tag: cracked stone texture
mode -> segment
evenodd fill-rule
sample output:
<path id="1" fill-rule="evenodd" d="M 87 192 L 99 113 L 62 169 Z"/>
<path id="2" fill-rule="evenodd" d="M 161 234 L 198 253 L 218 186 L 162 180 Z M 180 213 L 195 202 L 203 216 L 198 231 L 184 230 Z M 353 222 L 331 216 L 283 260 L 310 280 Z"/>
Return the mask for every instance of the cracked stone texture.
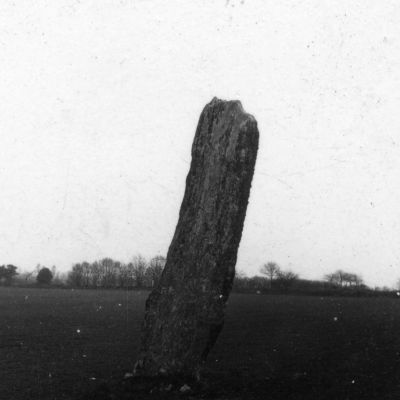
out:
<path id="1" fill-rule="evenodd" d="M 231 290 L 234 277 L 238 247 L 240 243 L 257 153 L 259 136 L 256 119 L 244 111 L 239 101 L 225 101 L 215 98 L 202 111 L 193 141 L 191 166 L 186 181 L 186 188 L 175 233 L 168 251 L 166 264 L 159 283 L 146 300 L 145 318 L 142 329 L 142 342 L 141 353 L 135 367 L 135 374 L 151 376 L 164 375 L 179 375 L 199 377 L 201 366 L 215 342 L 223 326 L 225 305 Z"/>

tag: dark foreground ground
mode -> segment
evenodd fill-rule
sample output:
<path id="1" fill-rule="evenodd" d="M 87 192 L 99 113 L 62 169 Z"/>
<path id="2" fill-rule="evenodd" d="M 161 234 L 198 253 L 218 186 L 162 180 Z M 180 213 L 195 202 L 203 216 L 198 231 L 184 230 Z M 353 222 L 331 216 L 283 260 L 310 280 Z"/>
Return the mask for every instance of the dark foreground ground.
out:
<path id="1" fill-rule="evenodd" d="M 225 327 L 206 365 L 203 385 L 195 393 L 179 394 L 152 394 L 154 398 L 270 399 L 400 399 L 400 300 L 383 298 L 332 298 L 281 296 L 232 295 L 229 302 Z M 43 289 L 0 289 L 0 400 L 108 398 L 123 399 L 138 399 L 144 397 L 139 393 L 127 395 L 142 383 L 120 379 L 132 368 L 139 346 L 139 331 L 147 292 Z"/>

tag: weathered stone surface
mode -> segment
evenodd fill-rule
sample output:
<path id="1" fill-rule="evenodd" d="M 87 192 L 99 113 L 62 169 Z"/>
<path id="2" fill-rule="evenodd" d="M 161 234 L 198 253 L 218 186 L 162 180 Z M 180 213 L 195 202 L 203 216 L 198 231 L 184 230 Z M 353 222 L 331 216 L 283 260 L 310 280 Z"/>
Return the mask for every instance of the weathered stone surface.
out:
<path id="1" fill-rule="evenodd" d="M 225 304 L 231 290 L 234 277 L 237 252 L 241 237 L 258 147 L 258 132 L 256 119 L 243 111 L 240 101 L 224 101 L 214 98 L 203 110 L 197 128 L 192 149 L 192 162 L 186 181 L 186 188 L 175 233 L 168 252 L 166 264 L 160 282 L 148 297 L 142 335 L 142 351 L 135 368 L 136 375 L 184 375 L 197 376 L 201 365 L 214 344 L 223 325 Z"/>

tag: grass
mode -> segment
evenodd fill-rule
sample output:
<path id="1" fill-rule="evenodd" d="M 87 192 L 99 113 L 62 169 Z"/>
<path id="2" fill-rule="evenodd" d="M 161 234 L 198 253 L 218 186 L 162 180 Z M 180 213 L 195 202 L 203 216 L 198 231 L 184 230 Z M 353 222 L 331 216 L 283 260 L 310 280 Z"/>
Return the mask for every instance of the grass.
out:
<path id="1" fill-rule="evenodd" d="M 210 383 L 201 395 L 212 398 L 325 399 L 400 399 L 400 300 L 387 298 L 330 298 L 291 296 L 235 295 L 230 296 L 225 326 L 209 357 L 205 370 L 205 379 Z M 118 381 L 126 372 L 131 370 L 139 347 L 140 329 L 147 292 L 129 291 L 115 291 L 0 288 L 0 398 L 5 400 L 34 399 L 77 399 L 103 382 Z"/>

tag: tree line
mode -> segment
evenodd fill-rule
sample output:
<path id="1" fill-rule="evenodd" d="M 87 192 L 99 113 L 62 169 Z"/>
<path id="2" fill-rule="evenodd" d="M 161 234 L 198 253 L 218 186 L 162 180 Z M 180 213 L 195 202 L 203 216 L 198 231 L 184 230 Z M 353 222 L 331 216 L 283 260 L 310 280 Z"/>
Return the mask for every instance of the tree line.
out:
<path id="1" fill-rule="evenodd" d="M 68 274 L 67 283 L 71 286 L 79 288 L 122 288 L 126 289 L 135 288 L 150 288 L 156 286 L 159 280 L 166 261 L 163 256 L 156 256 L 147 261 L 142 255 L 135 255 L 129 263 L 121 263 L 110 258 L 106 258 L 91 263 L 87 262 L 77 263 L 73 265 L 71 270 Z"/>
<path id="2" fill-rule="evenodd" d="M 26 281 L 36 272 L 36 276 L 35 279 L 36 283 L 41 284 L 49 285 L 52 281 L 56 274 L 56 269 L 54 265 L 50 271 L 50 269 L 39 264 L 36 266 L 36 270 L 29 273 L 18 274 L 17 269 L 19 268 L 11 264 L 7 265 L 0 265 L 0 285 L 5 286 L 9 286 L 15 283 L 16 278 L 19 278 L 19 283 Z"/>
<path id="3" fill-rule="evenodd" d="M 357 274 L 341 270 L 325 275 L 323 280 L 315 280 L 301 279 L 298 274 L 288 270 L 284 270 L 275 262 L 271 261 L 262 265 L 259 270 L 260 274 L 252 277 L 247 277 L 244 273 L 237 272 L 234 283 L 234 291 L 245 293 L 287 293 L 298 294 L 321 295 L 373 295 L 391 291 L 387 288 L 383 290 L 379 288 L 372 289 L 367 287 L 363 282 L 362 277 Z"/>
<path id="4" fill-rule="evenodd" d="M 124 263 L 108 258 L 104 258 L 99 261 L 75 263 L 67 273 L 59 273 L 55 266 L 48 268 L 39 264 L 30 272 L 17 273 L 18 267 L 12 264 L 0 265 L 0 286 L 32 286 L 36 285 L 41 286 L 70 287 L 86 289 L 100 288 L 111 289 L 151 289 L 157 285 L 166 261 L 165 257 L 159 255 L 147 260 L 139 254 L 132 258 L 130 262 Z M 233 285 L 233 291 L 241 293 L 275 293 L 317 295 L 363 295 L 370 296 L 392 294 L 398 296 L 396 292 L 387 287 L 381 288 L 377 287 L 373 289 L 366 286 L 363 282 L 362 277 L 357 274 L 339 269 L 332 273 L 325 275 L 323 280 L 310 280 L 300 278 L 298 274 L 288 270 L 284 270 L 275 262 L 271 261 L 262 265 L 258 275 L 250 277 L 240 271 L 236 273 Z M 400 290 L 400 280 L 397 286 Z"/>
<path id="5" fill-rule="evenodd" d="M 358 275 L 354 273 L 350 273 L 339 269 L 335 272 L 330 274 L 325 275 L 325 280 L 328 282 L 341 287 L 359 287 L 364 285 L 363 282 L 362 278 Z"/>

